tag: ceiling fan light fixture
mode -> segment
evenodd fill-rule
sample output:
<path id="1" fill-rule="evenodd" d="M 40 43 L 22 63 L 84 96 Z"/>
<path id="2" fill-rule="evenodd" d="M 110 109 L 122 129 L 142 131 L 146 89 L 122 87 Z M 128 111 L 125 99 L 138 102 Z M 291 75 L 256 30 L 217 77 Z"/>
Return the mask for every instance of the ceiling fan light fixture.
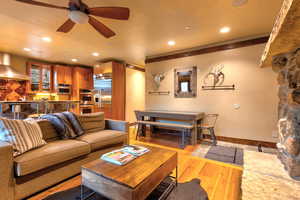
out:
<path id="1" fill-rule="evenodd" d="M 80 11 L 70 11 L 69 16 L 70 19 L 74 22 L 78 24 L 84 24 L 88 23 L 89 19 L 89 16 L 86 14 Z"/>
<path id="2" fill-rule="evenodd" d="M 248 0 L 234 0 L 232 3 L 232 4 L 234 7 L 238 7 L 242 6 L 248 2 Z"/>

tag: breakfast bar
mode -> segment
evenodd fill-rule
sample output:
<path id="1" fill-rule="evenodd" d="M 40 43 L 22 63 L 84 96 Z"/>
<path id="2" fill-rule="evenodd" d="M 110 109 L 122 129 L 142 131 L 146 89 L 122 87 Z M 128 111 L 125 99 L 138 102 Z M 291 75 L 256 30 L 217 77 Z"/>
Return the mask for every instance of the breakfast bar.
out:
<path id="1" fill-rule="evenodd" d="M 76 104 L 79 104 L 80 101 L 70 100 L 50 100 L 44 101 L 39 100 L 35 101 L 0 101 L 0 116 L 6 117 L 9 118 L 18 119 L 23 118 L 20 116 L 20 112 L 21 113 L 28 117 L 29 115 L 33 114 L 37 115 L 55 112 L 57 111 L 54 108 L 55 105 L 64 106 L 63 110 L 66 111 L 70 111 L 72 107 Z M 25 109 L 21 107 L 26 107 L 27 106 L 31 107 L 31 109 Z M 34 108 L 33 110 L 32 108 L 33 106 Z"/>

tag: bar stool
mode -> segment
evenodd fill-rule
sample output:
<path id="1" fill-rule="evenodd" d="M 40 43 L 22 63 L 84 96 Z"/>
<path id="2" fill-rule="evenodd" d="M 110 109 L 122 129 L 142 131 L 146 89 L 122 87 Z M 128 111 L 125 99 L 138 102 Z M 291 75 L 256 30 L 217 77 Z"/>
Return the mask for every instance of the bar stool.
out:
<path id="1" fill-rule="evenodd" d="M 210 134 L 213 146 L 217 145 L 217 140 L 215 134 L 214 128 L 219 114 L 206 114 L 204 118 L 201 123 L 198 127 L 198 134 L 199 132 L 198 138 L 203 139 L 203 130 L 208 130 Z"/>
<path id="2" fill-rule="evenodd" d="M 17 104 L 13 104 L 15 105 L 12 105 L 12 110 L 14 119 L 20 119 L 21 105 Z"/>

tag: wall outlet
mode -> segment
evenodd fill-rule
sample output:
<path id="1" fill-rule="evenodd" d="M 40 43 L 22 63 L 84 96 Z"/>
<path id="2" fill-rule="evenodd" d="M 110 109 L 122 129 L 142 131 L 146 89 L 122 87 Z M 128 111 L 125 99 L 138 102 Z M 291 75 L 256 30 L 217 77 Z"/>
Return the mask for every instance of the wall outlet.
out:
<path id="1" fill-rule="evenodd" d="M 275 130 L 273 131 L 272 132 L 272 137 L 274 138 L 278 138 L 278 132 L 279 131 Z"/>
<path id="2" fill-rule="evenodd" d="M 234 109 L 238 110 L 240 108 L 240 104 L 233 104 Z"/>

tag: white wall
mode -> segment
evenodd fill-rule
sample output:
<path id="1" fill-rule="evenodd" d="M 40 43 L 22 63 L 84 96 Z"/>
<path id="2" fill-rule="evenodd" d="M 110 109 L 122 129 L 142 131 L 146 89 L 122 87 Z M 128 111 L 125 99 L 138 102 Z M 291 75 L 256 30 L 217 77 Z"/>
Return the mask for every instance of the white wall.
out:
<path id="1" fill-rule="evenodd" d="M 153 109 L 183 111 L 197 111 L 209 113 L 217 113 L 221 115 L 217 122 L 216 131 L 216 135 L 238 138 L 274 142 L 278 140 L 272 137 L 272 133 L 276 131 L 277 111 L 277 92 L 276 73 L 272 72 L 271 68 L 259 68 L 259 61 L 265 45 L 264 44 L 253 46 L 190 57 L 176 59 L 153 63 L 146 65 L 146 91 L 152 91 L 154 87 L 151 73 L 166 72 L 166 78 L 162 81 L 160 91 L 171 91 L 171 95 L 167 96 L 150 95 L 146 92 L 146 109 Z M 198 68 L 198 94 L 196 98 L 174 98 L 174 68 L 192 67 L 196 65 Z M 226 77 L 224 84 L 236 84 L 236 90 L 232 91 L 205 91 L 201 89 L 203 78 L 209 71 L 211 67 L 217 64 L 223 64 L 225 67 L 223 71 Z M 233 104 L 239 104 L 241 109 L 235 110 Z"/>
<path id="2" fill-rule="evenodd" d="M 136 110 L 141 110 L 145 109 L 145 72 L 143 72 L 127 68 L 126 69 L 126 109 L 125 120 L 131 122 L 131 123 L 136 121 L 136 118 L 134 112 Z"/>

